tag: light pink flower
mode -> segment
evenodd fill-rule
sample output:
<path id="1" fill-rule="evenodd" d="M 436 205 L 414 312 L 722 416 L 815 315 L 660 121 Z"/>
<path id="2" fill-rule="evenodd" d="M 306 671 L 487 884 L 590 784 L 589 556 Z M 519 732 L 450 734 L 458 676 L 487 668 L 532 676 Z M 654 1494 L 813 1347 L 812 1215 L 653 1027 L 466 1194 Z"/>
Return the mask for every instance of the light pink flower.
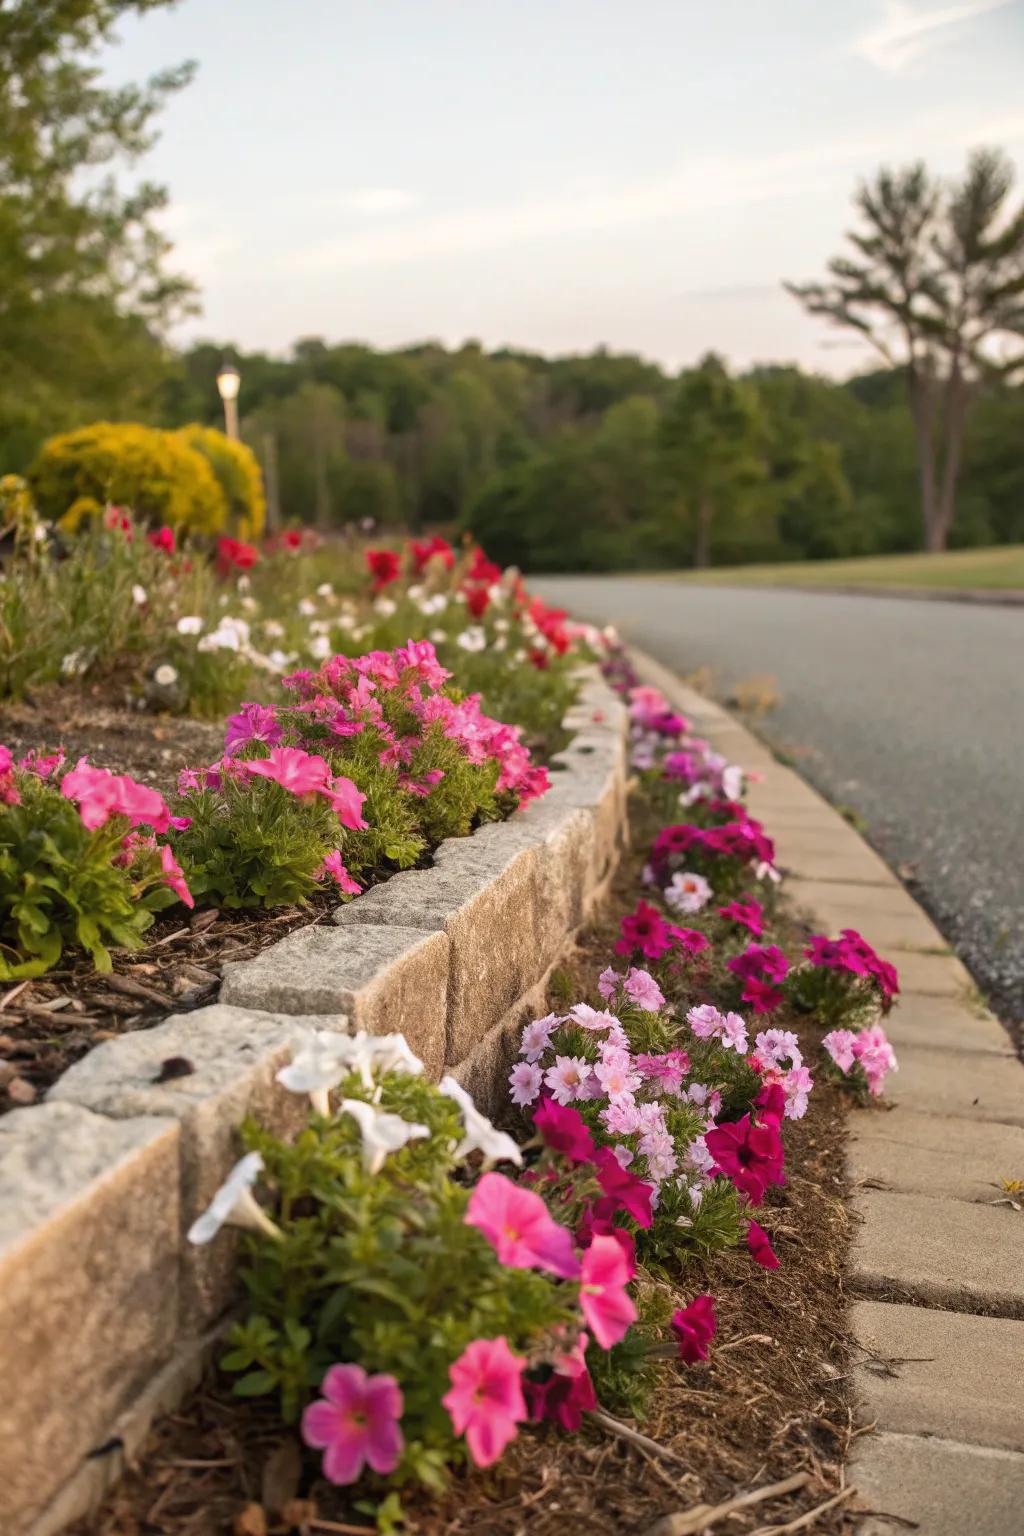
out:
<path id="1" fill-rule="evenodd" d="M 741 1054 L 746 1053 L 748 1044 L 747 1027 L 742 1017 L 734 1012 L 729 1012 L 723 1017 L 720 1034 L 723 1044 Z"/>
<path id="2" fill-rule="evenodd" d="M 543 1073 L 537 1065 L 527 1061 L 516 1063 L 509 1076 L 512 1102 L 520 1107 L 533 1103 L 539 1094 L 543 1079 Z"/>
<path id="3" fill-rule="evenodd" d="M 520 1052 L 528 1062 L 536 1062 L 549 1046 L 552 1032 L 563 1022 L 560 1016 L 550 1014 L 526 1025 L 521 1036 Z"/>
<path id="4" fill-rule="evenodd" d="M 710 1004 L 704 1004 L 691 1008 L 687 1013 L 686 1018 L 694 1034 L 703 1039 L 708 1039 L 718 1035 L 722 1022 L 722 1016 L 718 1009 Z"/>
<path id="5" fill-rule="evenodd" d="M 611 1012 L 596 1010 L 587 1004 L 579 1003 L 569 1009 L 569 1018 L 581 1028 L 591 1031 L 609 1030 L 620 1027 L 620 1022 Z"/>
<path id="6" fill-rule="evenodd" d="M 784 1113 L 787 1118 L 794 1119 L 802 1118 L 806 1113 L 810 1093 L 814 1085 L 812 1075 L 806 1066 L 801 1065 L 793 1068 L 785 1075 L 782 1084 L 786 1097 Z"/>
<path id="7" fill-rule="evenodd" d="M 657 1012 L 665 1005 L 665 998 L 654 978 L 644 969 L 631 967 L 624 981 L 624 989 L 627 995 L 640 1009 L 649 1012 Z"/>
<path id="8" fill-rule="evenodd" d="M 307 1445 L 324 1450 L 323 1474 L 331 1483 L 345 1485 L 356 1482 L 366 1463 L 379 1475 L 388 1475 L 398 1466 L 404 1447 L 404 1439 L 399 1422 L 404 1409 L 403 1396 L 396 1379 L 386 1372 L 371 1377 L 358 1364 L 340 1364 L 328 1368 L 322 1383 L 323 1398 L 308 1405 L 302 1416 L 302 1435 Z"/>
<path id="9" fill-rule="evenodd" d="M 846 1029 L 836 1029 L 827 1034 L 822 1041 L 822 1045 L 836 1065 L 844 1074 L 850 1072 L 855 1060 L 854 1046 L 857 1038 L 853 1031 Z"/>
<path id="10" fill-rule="evenodd" d="M 578 1098 L 585 1096 L 584 1087 L 592 1072 L 592 1067 L 584 1058 L 557 1055 L 554 1064 L 546 1071 L 544 1081 L 558 1104 L 565 1105 Z"/>
<path id="11" fill-rule="evenodd" d="M 478 1339 L 471 1343 L 449 1369 L 451 1388 L 442 1399 L 456 1434 L 465 1434 L 470 1455 L 477 1466 L 486 1467 L 494 1463 L 517 1434 L 517 1424 L 526 1420 L 527 1414 L 521 1383 L 525 1360 L 513 1354 L 504 1335 L 493 1339 Z"/>
<path id="12" fill-rule="evenodd" d="M 636 1306 L 625 1288 L 635 1273 L 635 1264 L 628 1259 L 622 1247 L 613 1236 L 599 1235 L 594 1237 L 583 1256 L 581 1274 L 580 1303 L 585 1319 L 593 1335 L 602 1348 L 609 1349 L 622 1339 L 637 1316 Z"/>
<path id="13" fill-rule="evenodd" d="M 599 976 L 597 985 L 600 995 L 609 1001 L 615 997 L 621 976 L 613 967 L 609 966 Z"/>
<path id="14" fill-rule="evenodd" d="M 780 1029 L 769 1029 L 758 1033 L 755 1039 L 758 1055 L 762 1061 L 779 1065 L 788 1058 L 792 1066 L 799 1067 L 803 1060 L 797 1035 L 793 1032 Z"/>
<path id="15" fill-rule="evenodd" d="M 885 1078 L 889 1072 L 898 1070 L 898 1061 L 882 1027 L 877 1025 L 859 1031 L 854 1044 L 854 1054 L 866 1074 L 870 1092 L 874 1097 L 881 1094 Z"/>
<path id="16" fill-rule="evenodd" d="M 574 1278 L 580 1271 L 571 1233 L 554 1221 L 541 1197 L 495 1172 L 487 1172 L 476 1184 L 467 1207 L 465 1222 L 476 1227 L 490 1242 L 502 1264 L 512 1268 L 539 1268 L 564 1278 Z"/>
<path id="17" fill-rule="evenodd" d="M 628 1051 L 615 1047 L 601 1054 L 602 1058 L 593 1069 L 594 1075 L 610 1101 L 614 1102 L 624 1098 L 631 1098 L 642 1085 L 642 1076 L 635 1069 Z"/>

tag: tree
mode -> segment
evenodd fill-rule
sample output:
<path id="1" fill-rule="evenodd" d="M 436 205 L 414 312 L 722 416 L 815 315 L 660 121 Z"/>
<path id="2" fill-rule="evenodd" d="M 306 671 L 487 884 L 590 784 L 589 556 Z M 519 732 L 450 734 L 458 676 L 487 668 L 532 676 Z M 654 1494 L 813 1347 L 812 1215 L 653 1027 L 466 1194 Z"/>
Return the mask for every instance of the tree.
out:
<path id="1" fill-rule="evenodd" d="M 192 285 L 163 269 L 169 245 L 152 220 L 167 199 L 163 189 L 145 181 L 123 193 L 112 174 L 96 174 L 120 160 L 134 161 L 153 144 L 153 120 L 166 98 L 192 78 L 190 63 L 162 72 L 142 86 L 106 87 L 91 56 L 110 39 L 121 16 L 155 9 L 171 0 L 6 0 L 0 7 L 0 377 L 8 380 L 0 400 L 0 440 L 13 430 L 16 443 L 105 410 L 110 378 L 130 379 L 129 395 L 154 394 L 166 362 L 158 338 L 164 326 L 192 302 Z M 101 358 L 100 380 L 94 385 L 95 358 Z"/>
<path id="2" fill-rule="evenodd" d="M 749 493 L 765 476 L 766 468 L 763 456 L 763 425 L 754 388 L 731 377 L 719 358 L 709 354 L 698 367 L 683 373 L 666 404 L 659 433 L 667 470 L 692 524 L 692 563 L 701 569 L 711 563 L 716 524 L 724 513 L 740 514 L 750 508 Z"/>
<path id="3" fill-rule="evenodd" d="M 945 549 L 953 525 L 968 415 L 983 383 L 1010 379 L 1024 367 L 1024 206 L 1012 213 L 1007 206 L 1015 174 L 1007 158 L 996 150 L 980 150 L 970 157 L 964 179 L 950 186 L 931 177 L 921 162 L 898 171 L 883 168 L 854 197 L 863 227 L 848 234 L 858 256 L 836 256 L 829 264 L 827 282 L 785 286 L 809 311 L 862 334 L 892 369 L 905 371 L 915 435 L 925 546 L 930 550 Z"/>

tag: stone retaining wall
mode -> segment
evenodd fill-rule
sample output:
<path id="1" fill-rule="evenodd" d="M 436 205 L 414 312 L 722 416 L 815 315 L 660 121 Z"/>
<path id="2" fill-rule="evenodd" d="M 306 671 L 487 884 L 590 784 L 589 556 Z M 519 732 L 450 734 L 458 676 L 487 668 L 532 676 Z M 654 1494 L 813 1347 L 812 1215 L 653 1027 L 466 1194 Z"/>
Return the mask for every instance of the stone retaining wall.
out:
<path id="1" fill-rule="evenodd" d="M 314 1026 L 403 1032 L 434 1078 L 451 1069 L 486 1107 L 501 1089 L 514 1034 L 540 1001 L 551 966 L 608 887 L 626 831 L 625 709 L 594 671 L 587 674 L 566 723 L 575 736 L 554 762 L 550 792 L 508 820 L 440 845 L 431 868 L 398 874 L 320 923 L 295 931 L 251 961 L 227 966 L 218 1004 L 100 1044 L 65 1074 L 42 1103 L 0 1119 L 0 1460 L 0 1530 L 7 1536 L 50 1536 L 95 1505 L 143 1438 L 154 1416 L 179 1401 L 199 1376 L 233 1289 L 234 1249 L 225 1234 L 211 1248 L 195 1249 L 183 1237 L 237 1156 L 236 1127 L 248 1113 L 285 1132 L 305 1116 L 305 1105 L 277 1085 L 274 1076 L 302 1035 Z M 162 1064 L 183 1057 L 192 1070 L 161 1083 Z"/>

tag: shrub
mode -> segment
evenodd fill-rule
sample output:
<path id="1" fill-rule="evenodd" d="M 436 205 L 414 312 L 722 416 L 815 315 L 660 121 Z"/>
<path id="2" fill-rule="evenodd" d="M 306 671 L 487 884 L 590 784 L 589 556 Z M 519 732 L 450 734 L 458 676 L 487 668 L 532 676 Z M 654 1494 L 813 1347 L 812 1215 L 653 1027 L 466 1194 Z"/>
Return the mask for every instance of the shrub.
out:
<path id="1" fill-rule="evenodd" d="M 114 504 L 130 507 L 141 519 L 211 534 L 222 530 L 227 520 L 229 506 L 207 456 L 193 448 L 183 436 L 139 424 L 101 422 L 50 438 L 43 446 L 28 476 L 42 513 L 55 522 L 71 512 L 71 528 L 93 507 Z"/>
<path id="2" fill-rule="evenodd" d="M 202 455 L 207 461 L 220 487 L 227 505 L 229 523 L 239 538 L 246 540 L 257 538 L 263 533 L 266 507 L 261 469 L 254 453 L 246 444 L 232 440 L 219 430 L 192 423 L 175 434 L 191 449 Z"/>
<path id="3" fill-rule="evenodd" d="M 158 848 L 155 838 L 135 831 L 139 824 L 166 831 L 169 813 L 160 795 L 126 777 L 91 768 L 83 758 L 75 769 L 62 773 L 63 759 L 25 760 L 16 769 L 7 748 L 0 746 L 0 980 L 38 976 L 58 963 L 66 944 L 77 944 L 89 953 L 98 971 L 111 971 L 108 944 L 137 949 L 156 912 L 180 898 L 193 903 L 169 847 Z"/>

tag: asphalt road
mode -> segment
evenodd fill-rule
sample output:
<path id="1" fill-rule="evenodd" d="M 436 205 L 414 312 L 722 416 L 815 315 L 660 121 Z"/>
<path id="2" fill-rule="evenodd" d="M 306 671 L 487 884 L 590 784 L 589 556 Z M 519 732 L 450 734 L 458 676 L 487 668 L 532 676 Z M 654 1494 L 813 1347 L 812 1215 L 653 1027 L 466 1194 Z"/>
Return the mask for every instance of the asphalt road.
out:
<path id="1" fill-rule="evenodd" d="M 616 624 L 622 635 L 683 673 L 709 666 L 719 698 L 751 676 L 773 676 L 782 701 L 755 727 L 829 798 L 860 813 L 869 839 L 905 879 L 973 973 L 994 1007 L 1008 1023 L 1024 1021 L 1024 608 L 979 607 L 949 602 L 688 586 L 669 579 L 562 577 L 531 580 L 539 594 L 594 622 Z"/>

